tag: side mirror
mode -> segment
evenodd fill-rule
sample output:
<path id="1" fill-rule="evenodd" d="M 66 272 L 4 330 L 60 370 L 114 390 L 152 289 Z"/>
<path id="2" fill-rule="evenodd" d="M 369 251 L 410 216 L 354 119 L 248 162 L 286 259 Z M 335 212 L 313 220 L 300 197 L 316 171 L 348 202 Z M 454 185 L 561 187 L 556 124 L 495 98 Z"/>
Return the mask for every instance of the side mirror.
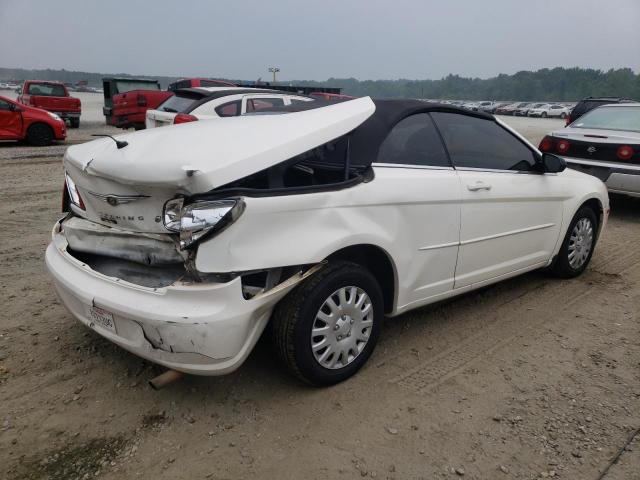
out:
<path id="1" fill-rule="evenodd" d="M 566 168 L 566 163 L 564 159 L 555 155 L 548 153 L 543 153 L 542 156 L 541 162 L 544 172 L 549 173 L 558 173 L 564 171 Z"/>

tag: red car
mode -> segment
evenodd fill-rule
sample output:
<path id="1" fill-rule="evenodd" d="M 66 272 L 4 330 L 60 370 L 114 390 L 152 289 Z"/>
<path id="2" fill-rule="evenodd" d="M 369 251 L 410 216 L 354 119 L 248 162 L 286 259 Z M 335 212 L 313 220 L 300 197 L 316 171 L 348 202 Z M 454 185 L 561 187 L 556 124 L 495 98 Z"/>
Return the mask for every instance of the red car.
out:
<path id="1" fill-rule="evenodd" d="M 81 107 L 81 101 L 77 98 L 71 97 L 65 85 L 60 82 L 50 81 L 26 80 L 17 101 L 22 104 L 46 110 L 50 112 L 54 113 L 64 120 L 69 120 L 71 128 L 78 128 L 80 123 Z"/>
<path id="2" fill-rule="evenodd" d="M 8 98 L 0 96 L 0 140 L 26 140 L 30 145 L 41 146 L 52 144 L 53 140 L 65 140 L 66 136 L 66 129 L 65 122 L 55 114 L 38 108 L 20 104 Z"/>

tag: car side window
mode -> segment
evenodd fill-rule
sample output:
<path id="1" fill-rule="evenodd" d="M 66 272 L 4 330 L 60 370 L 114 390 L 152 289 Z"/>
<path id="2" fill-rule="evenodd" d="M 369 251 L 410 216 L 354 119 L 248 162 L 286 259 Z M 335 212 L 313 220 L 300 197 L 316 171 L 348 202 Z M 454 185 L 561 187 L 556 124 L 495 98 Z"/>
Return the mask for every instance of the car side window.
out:
<path id="1" fill-rule="evenodd" d="M 382 144 L 378 152 L 377 163 L 447 167 L 451 166 L 441 140 L 430 116 L 426 113 L 418 113 L 405 118 L 395 125 Z"/>
<path id="2" fill-rule="evenodd" d="M 229 117 L 236 116 L 240 115 L 241 109 L 241 100 L 235 100 L 237 101 L 228 102 L 220 105 L 215 108 L 215 112 L 221 117 Z"/>
<path id="3" fill-rule="evenodd" d="M 503 170 L 530 171 L 535 163 L 534 152 L 515 136 L 495 122 L 491 120 L 456 113 L 434 112 L 432 116 L 443 138 L 454 167 Z"/>
<path id="4" fill-rule="evenodd" d="M 0 110 L 10 110 L 11 108 L 10 103 L 0 99 Z"/>
<path id="5" fill-rule="evenodd" d="M 280 106 L 284 106 L 284 98 L 253 98 L 247 100 L 246 113 L 257 111 L 264 109 L 269 108 Z"/>

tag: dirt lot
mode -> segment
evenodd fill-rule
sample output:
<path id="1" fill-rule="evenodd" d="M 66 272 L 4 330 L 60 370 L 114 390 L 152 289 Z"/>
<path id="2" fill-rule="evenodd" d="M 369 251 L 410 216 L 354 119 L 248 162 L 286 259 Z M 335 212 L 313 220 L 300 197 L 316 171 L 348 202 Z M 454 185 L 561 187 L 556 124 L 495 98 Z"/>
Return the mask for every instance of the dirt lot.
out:
<path id="1" fill-rule="evenodd" d="M 378 348 L 366 367 L 352 380 L 328 389 L 311 389 L 294 381 L 275 362 L 267 341 L 261 342 L 244 366 L 233 375 L 217 378 L 189 377 L 156 393 L 145 382 L 161 370 L 113 346 L 72 319 L 56 298 L 44 268 L 43 255 L 52 223 L 59 217 L 63 145 L 39 149 L 0 143 L 0 212 L 5 226 L 0 230 L 0 289 L 3 306 L 0 325 L 0 477 L 9 479 L 142 478 L 232 479 L 369 478 L 394 479 L 470 478 L 481 479 L 538 478 L 597 479 L 618 458 L 603 478 L 610 480 L 640 478 L 640 444 L 636 429 L 640 428 L 640 247 L 640 201 L 613 197 L 610 222 L 587 272 L 576 280 L 558 281 L 536 272 L 386 322 Z M 535 142 L 547 131 L 562 124 L 554 120 L 508 119 L 512 124 Z M 91 134 L 110 130 L 97 123 L 85 122 L 80 130 L 72 130 L 68 144 L 88 140 Z"/>

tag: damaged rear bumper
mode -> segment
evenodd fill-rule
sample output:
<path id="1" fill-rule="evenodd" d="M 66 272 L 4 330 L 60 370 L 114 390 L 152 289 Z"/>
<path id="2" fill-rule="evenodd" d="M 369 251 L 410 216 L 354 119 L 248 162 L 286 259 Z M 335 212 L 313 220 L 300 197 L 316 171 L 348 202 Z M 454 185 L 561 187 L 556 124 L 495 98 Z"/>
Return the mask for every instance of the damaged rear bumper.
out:
<path id="1" fill-rule="evenodd" d="M 222 375 L 237 369 L 248 356 L 265 327 L 276 303 L 301 280 L 316 270 L 312 269 L 303 274 L 295 275 L 272 289 L 247 300 L 243 296 L 240 276 L 226 283 L 178 283 L 160 288 L 145 287 L 101 274 L 68 253 L 66 240 L 58 222 L 54 228 L 52 241 L 46 252 L 46 264 L 60 299 L 72 314 L 81 322 L 112 342 L 141 357 L 169 368 L 191 374 L 210 375 Z M 97 324 L 91 318 L 91 309 L 96 307 L 110 313 L 113 319 L 114 329 Z"/>

